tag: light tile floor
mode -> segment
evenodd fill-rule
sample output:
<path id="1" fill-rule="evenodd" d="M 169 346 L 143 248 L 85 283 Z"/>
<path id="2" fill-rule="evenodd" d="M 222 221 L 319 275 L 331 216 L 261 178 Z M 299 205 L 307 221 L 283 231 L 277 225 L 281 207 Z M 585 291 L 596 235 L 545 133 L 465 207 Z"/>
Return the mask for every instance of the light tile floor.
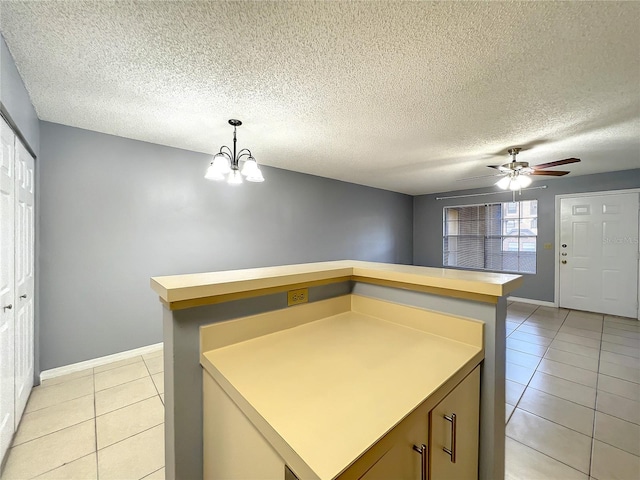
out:
<path id="1" fill-rule="evenodd" d="M 506 396 L 507 403 L 506 478 L 534 480 L 559 479 L 636 480 L 640 479 L 640 322 L 630 319 L 516 303 L 508 305 Z M 164 479 L 163 366 L 161 350 L 153 353 L 49 380 L 33 390 L 2 475 L 2 480 L 51 479 L 108 480 Z"/>
<path id="2" fill-rule="evenodd" d="M 164 457 L 163 352 L 159 351 L 45 381 L 33 389 L 2 474 L 2 480 L 45 479 L 108 480 L 164 479 Z"/>
<path id="3" fill-rule="evenodd" d="M 640 480 L 640 322 L 632 319 L 516 303 L 508 305 L 507 321 L 506 382 L 506 479 L 559 479 Z"/>

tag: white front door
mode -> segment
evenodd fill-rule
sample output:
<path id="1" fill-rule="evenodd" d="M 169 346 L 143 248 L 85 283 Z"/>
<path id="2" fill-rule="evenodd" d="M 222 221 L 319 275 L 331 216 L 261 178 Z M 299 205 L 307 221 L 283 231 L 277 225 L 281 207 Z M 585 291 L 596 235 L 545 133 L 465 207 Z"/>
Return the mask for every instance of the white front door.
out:
<path id="1" fill-rule="evenodd" d="M 0 462 L 2 461 L 11 441 L 14 431 L 14 335 L 14 236 L 14 134 L 5 122 L 0 117 Z"/>
<path id="2" fill-rule="evenodd" d="M 34 367 L 34 159 L 19 141 L 16 141 L 15 174 L 16 183 L 15 192 L 15 343 L 15 411 L 16 427 L 23 412 L 33 385 Z"/>
<path id="3" fill-rule="evenodd" d="M 561 212 L 560 244 L 558 250 L 560 263 L 559 268 L 559 303 L 560 307 L 638 318 L 638 227 L 639 193 L 626 193 L 562 198 L 560 206 Z"/>

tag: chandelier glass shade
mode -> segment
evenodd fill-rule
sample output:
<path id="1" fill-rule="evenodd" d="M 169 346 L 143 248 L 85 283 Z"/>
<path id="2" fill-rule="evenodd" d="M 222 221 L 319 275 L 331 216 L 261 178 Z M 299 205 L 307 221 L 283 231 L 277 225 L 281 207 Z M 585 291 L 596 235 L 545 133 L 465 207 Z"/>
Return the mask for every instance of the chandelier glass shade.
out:
<path id="1" fill-rule="evenodd" d="M 527 187 L 532 184 L 532 179 L 527 175 L 522 175 L 515 171 L 500 179 L 496 184 L 500 188 L 504 190 L 508 190 L 517 191 Z"/>
<path id="2" fill-rule="evenodd" d="M 205 175 L 205 179 L 220 181 L 226 180 L 229 185 L 238 185 L 243 183 L 243 177 L 250 182 L 264 182 L 264 178 L 256 161 L 249 149 L 243 149 L 236 153 L 236 128 L 242 124 L 241 120 L 231 119 L 228 122 L 234 127 L 233 140 L 233 152 L 228 146 L 222 146 L 211 162 Z M 241 160 L 243 164 L 241 168 L 240 164 Z"/>

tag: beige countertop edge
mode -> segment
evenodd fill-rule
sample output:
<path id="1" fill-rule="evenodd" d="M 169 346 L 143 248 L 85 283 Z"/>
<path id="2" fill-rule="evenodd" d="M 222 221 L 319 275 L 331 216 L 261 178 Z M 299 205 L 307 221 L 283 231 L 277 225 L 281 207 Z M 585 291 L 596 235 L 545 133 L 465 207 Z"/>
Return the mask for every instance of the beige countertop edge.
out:
<path id="1" fill-rule="evenodd" d="M 417 287 L 432 287 L 441 289 L 468 292 L 497 297 L 504 296 L 519 287 L 523 280 L 522 276 L 517 275 L 414 266 L 343 260 L 345 261 L 326 262 L 226 271 L 179 275 L 155 277 L 151 277 L 151 286 L 164 302 L 174 302 L 192 299 L 225 295 L 237 293 L 351 276 L 364 280 L 368 279 L 402 283 L 405 287 L 413 285 Z"/>
<path id="2" fill-rule="evenodd" d="M 233 385 L 212 363 L 207 357 L 205 352 L 200 355 L 200 361 L 204 371 L 216 381 L 233 402 L 243 413 L 276 451 L 282 457 L 289 467 L 293 468 L 301 478 L 317 479 L 319 478 L 316 474 L 293 449 L 287 442 Z"/>

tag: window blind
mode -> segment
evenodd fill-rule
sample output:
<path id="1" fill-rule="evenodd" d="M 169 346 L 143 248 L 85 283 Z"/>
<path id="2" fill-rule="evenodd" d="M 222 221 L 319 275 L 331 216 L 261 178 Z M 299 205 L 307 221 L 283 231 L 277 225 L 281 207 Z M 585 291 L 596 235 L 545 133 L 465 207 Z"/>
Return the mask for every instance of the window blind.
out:
<path id="1" fill-rule="evenodd" d="M 450 207 L 443 208 L 443 265 L 449 267 L 506 272 L 529 273 L 536 273 L 537 211 L 537 200 Z"/>

